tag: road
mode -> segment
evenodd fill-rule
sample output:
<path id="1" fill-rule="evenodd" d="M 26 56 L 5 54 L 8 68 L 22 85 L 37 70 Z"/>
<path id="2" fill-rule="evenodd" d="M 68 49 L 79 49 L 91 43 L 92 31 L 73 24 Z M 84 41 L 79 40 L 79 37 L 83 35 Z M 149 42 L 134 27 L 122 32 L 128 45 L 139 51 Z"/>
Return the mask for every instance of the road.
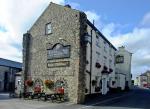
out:
<path id="1" fill-rule="evenodd" d="M 69 103 L 55 103 L 39 101 L 35 100 L 31 100 L 15 99 L 10 99 L 8 96 L 8 94 L 0 94 L 0 109 L 150 109 L 150 90 L 146 89 L 142 89 L 136 88 L 131 91 L 127 93 L 119 94 L 116 95 L 111 97 L 108 97 L 104 99 L 101 98 L 96 100 L 93 99 L 85 104 L 79 105 L 77 105 Z"/>

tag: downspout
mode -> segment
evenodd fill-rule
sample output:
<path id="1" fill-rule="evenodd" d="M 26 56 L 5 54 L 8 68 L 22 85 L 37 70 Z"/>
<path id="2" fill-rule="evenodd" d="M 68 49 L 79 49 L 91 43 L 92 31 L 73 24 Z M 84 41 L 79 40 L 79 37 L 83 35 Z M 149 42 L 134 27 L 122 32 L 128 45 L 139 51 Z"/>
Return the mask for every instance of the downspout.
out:
<path id="1" fill-rule="evenodd" d="M 91 41 L 90 48 L 91 46 L 90 51 L 90 95 L 91 93 L 91 86 L 92 74 L 92 40 L 93 42 L 92 37 L 92 29 L 91 32 Z"/>

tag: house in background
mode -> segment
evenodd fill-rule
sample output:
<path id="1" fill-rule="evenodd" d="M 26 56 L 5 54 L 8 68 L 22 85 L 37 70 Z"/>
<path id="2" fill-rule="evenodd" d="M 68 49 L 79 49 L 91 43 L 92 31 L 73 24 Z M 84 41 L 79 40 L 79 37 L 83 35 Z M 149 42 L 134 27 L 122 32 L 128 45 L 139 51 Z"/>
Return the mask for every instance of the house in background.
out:
<path id="1" fill-rule="evenodd" d="M 140 78 L 141 77 L 137 76 L 134 81 L 134 85 L 136 86 L 140 86 Z"/>
<path id="2" fill-rule="evenodd" d="M 1 58 L 0 59 L 0 92 L 11 92 L 15 90 L 15 74 L 18 72 L 22 71 L 22 63 L 9 60 Z"/>
<path id="3" fill-rule="evenodd" d="M 119 48 L 119 49 L 116 53 L 116 75 L 117 87 L 121 87 L 121 88 L 123 91 L 125 87 L 130 89 L 132 86 L 132 78 L 131 69 L 131 65 L 132 53 L 130 53 L 130 52 L 126 50 L 124 46 L 120 47 Z"/>
<path id="4" fill-rule="evenodd" d="M 138 87 L 146 88 L 150 88 L 150 71 L 149 70 L 145 72 L 138 76 L 137 75 L 135 82 L 136 80 L 136 85 L 140 86 Z"/>

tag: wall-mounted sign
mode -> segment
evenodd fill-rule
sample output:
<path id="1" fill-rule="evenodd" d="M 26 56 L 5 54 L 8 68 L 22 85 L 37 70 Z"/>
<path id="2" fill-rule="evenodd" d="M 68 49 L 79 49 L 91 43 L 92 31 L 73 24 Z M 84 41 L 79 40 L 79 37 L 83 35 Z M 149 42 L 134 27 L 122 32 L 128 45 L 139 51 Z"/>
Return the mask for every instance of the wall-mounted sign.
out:
<path id="1" fill-rule="evenodd" d="M 116 55 L 116 63 L 124 63 L 124 56 L 122 56 L 118 55 L 117 57 Z"/>
<path id="2" fill-rule="evenodd" d="M 48 62 L 47 65 L 48 68 L 61 67 L 65 67 L 70 66 L 70 62 L 68 61 L 60 61 L 58 62 Z"/>
<path id="3" fill-rule="evenodd" d="M 69 58 L 70 56 L 70 50 L 71 46 L 69 45 L 67 45 L 65 46 L 59 43 L 56 44 L 51 48 L 47 50 L 48 54 L 47 55 L 48 60 L 56 59 Z"/>

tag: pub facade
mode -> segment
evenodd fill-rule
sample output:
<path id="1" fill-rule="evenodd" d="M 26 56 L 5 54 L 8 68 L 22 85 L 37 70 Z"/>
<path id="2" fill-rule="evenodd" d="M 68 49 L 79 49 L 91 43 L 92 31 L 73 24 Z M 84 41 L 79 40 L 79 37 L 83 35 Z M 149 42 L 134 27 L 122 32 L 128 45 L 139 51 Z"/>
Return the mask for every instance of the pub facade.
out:
<path id="1" fill-rule="evenodd" d="M 22 91 L 24 92 L 33 91 L 35 87 L 40 87 L 42 92 L 48 93 L 52 93 L 58 89 L 56 88 L 63 88 L 63 92 L 66 99 L 72 102 L 77 103 L 81 103 L 85 101 L 85 96 L 90 94 L 97 93 L 107 94 L 107 93 L 111 87 L 117 87 L 115 83 L 115 53 L 117 49 L 108 41 L 105 37 L 87 18 L 86 13 L 71 8 L 69 5 L 63 6 L 52 3 L 51 2 L 46 9 L 29 30 L 23 36 L 23 73 L 22 78 L 23 82 Z"/>

